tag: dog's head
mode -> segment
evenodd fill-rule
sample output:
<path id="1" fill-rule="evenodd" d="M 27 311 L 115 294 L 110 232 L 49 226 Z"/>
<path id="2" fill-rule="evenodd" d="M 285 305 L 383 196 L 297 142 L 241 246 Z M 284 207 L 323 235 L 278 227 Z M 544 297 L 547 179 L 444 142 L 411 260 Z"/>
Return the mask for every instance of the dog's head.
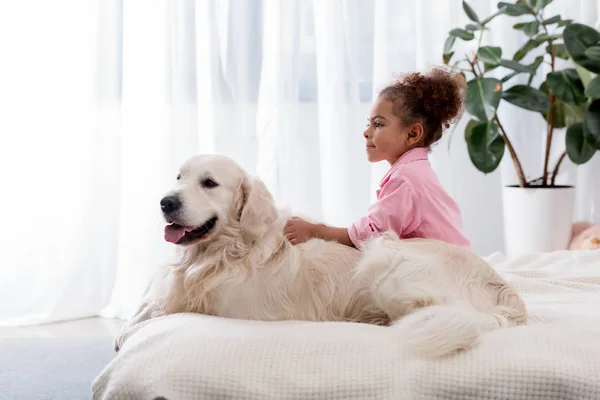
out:
<path id="1" fill-rule="evenodd" d="M 256 178 L 251 177 L 232 159 L 219 155 L 201 155 L 189 159 L 180 169 L 175 187 L 159 202 L 165 219 L 168 224 L 165 228 L 165 241 L 181 245 L 189 245 L 209 242 L 227 229 L 229 233 L 239 236 L 248 243 L 260 239 L 276 219 L 277 214 L 272 197 L 263 182 Z"/>

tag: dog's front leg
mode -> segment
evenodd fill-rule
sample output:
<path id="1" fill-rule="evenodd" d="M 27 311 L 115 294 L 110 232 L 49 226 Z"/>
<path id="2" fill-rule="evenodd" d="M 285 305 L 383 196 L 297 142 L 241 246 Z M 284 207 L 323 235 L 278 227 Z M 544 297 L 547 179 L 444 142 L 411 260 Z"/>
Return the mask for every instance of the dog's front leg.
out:
<path id="1" fill-rule="evenodd" d="M 130 328 L 140 323 L 153 317 L 155 308 L 152 304 L 147 302 L 148 301 L 143 301 L 137 312 L 124 324 L 119 333 L 116 337 L 114 341 L 114 348 L 117 353 L 120 349 L 124 340 L 125 334 Z"/>
<path id="2" fill-rule="evenodd" d="M 127 331 L 134 326 L 144 321 L 164 314 L 165 307 L 164 302 L 166 300 L 161 294 L 165 286 L 169 284 L 169 271 L 165 268 L 161 268 L 152 278 L 147 287 L 144 293 L 141 304 L 135 313 L 123 326 L 114 341 L 114 348 L 117 353 L 122 345 Z"/>

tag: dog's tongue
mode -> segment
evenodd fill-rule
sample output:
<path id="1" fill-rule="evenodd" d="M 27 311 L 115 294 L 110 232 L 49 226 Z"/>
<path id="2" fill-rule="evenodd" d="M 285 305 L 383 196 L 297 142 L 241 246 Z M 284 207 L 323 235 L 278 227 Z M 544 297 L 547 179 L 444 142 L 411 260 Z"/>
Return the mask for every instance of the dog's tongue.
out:
<path id="1" fill-rule="evenodd" d="M 170 224 L 165 227 L 164 233 L 164 237 L 166 241 L 174 244 L 178 243 L 181 239 L 186 233 L 195 229 L 194 227 L 184 227 L 174 224 Z"/>

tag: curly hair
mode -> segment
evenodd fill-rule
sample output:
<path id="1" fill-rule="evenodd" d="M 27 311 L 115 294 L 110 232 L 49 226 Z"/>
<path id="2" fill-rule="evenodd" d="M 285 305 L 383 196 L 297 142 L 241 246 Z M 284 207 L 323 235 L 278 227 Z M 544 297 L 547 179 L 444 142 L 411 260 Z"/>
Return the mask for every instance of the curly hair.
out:
<path id="1" fill-rule="evenodd" d="M 463 75 L 441 67 L 435 67 L 425 74 L 413 72 L 402 75 L 380 91 L 379 97 L 392 102 L 394 114 L 399 117 L 404 125 L 421 122 L 424 128 L 423 146 L 428 147 L 439 140 L 445 130 L 461 116 L 463 110 L 464 90 L 466 84 Z"/>

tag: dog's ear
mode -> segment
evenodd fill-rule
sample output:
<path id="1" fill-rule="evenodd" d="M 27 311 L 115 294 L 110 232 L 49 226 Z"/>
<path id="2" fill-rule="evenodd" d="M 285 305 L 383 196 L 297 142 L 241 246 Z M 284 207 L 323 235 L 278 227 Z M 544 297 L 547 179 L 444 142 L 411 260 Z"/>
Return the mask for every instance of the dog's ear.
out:
<path id="1" fill-rule="evenodd" d="M 244 239 L 249 242 L 257 240 L 263 237 L 271 225 L 277 219 L 277 211 L 272 197 L 266 186 L 260 179 L 253 177 L 245 177 L 238 192 L 238 197 L 236 202 L 238 206 L 238 219 L 240 223 L 241 232 Z"/>

